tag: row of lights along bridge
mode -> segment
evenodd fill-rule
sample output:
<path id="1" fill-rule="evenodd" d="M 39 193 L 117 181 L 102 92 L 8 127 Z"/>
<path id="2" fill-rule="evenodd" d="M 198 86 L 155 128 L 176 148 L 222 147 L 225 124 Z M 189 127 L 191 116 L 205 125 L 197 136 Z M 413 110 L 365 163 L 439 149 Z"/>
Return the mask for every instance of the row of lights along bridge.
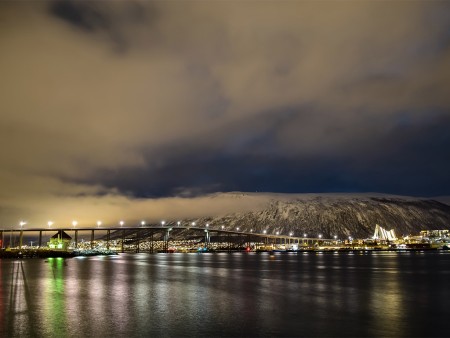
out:
<path id="1" fill-rule="evenodd" d="M 49 221 L 48 220 L 47 224 L 50 229 L 53 224 L 55 222 Z M 101 222 L 103 221 L 97 221 L 96 223 L 98 228 L 100 228 L 103 223 Z M 75 228 L 78 224 L 76 220 L 72 221 L 72 226 Z M 27 224 L 26 222 L 22 221 L 19 224 L 22 229 L 24 227 L 23 226 Z M 119 222 L 120 227 L 124 227 L 125 223 L 124 221 L 119 221 Z M 147 223 L 144 221 L 140 221 L 141 226 L 145 226 Z M 161 221 L 161 226 L 164 227 L 166 223 L 165 221 Z M 177 226 L 181 226 L 182 222 L 181 221 L 177 221 Z M 195 227 L 196 226 L 196 222 L 191 222 L 191 226 Z M 292 237 L 294 235 L 292 231 L 288 235 Z M 236 231 L 240 231 L 240 227 L 236 227 Z M 263 230 L 263 234 L 267 234 L 267 230 Z M 276 235 L 280 235 L 280 231 L 276 231 Z M 322 234 L 318 234 L 318 238 L 322 238 Z M 209 223 L 206 223 L 205 226 L 207 228 L 209 227 Z M 222 224 L 221 229 L 223 230 L 226 228 Z M 303 237 L 307 238 L 307 236 L 306 232 L 303 236 Z M 337 235 L 334 235 L 334 239 L 337 239 Z M 349 236 L 349 240 L 353 240 L 351 236 Z M 253 232 L 253 229 L 251 229 L 250 232 Z"/>

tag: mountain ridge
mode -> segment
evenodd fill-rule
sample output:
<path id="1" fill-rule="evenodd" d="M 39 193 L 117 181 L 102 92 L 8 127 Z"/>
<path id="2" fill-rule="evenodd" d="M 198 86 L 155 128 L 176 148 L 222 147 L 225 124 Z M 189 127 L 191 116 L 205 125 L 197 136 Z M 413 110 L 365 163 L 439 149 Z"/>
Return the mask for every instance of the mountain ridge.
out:
<path id="1" fill-rule="evenodd" d="M 223 226 L 227 229 L 239 229 L 243 231 L 252 231 L 284 234 L 293 233 L 293 236 L 309 236 L 314 237 L 320 235 L 330 238 L 336 236 L 343 238 L 350 236 L 357 238 L 364 238 L 371 237 L 377 223 L 388 230 L 393 229 L 398 236 L 413 234 L 418 234 L 421 230 L 446 229 L 450 228 L 450 205 L 431 198 L 427 198 L 393 195 L 378 193 L 342 193 L 308 194 L 247 193 L 235 192 L 216 194 L 210 198 L 239 198 L 243 200 L 257 196 L 262 200 L 266 199 L 265 203 L 254 210 L 232 213 L 221 216 L 199 218 L 195 220 L 198 224 L 210 224 L 211 228 Z"/>

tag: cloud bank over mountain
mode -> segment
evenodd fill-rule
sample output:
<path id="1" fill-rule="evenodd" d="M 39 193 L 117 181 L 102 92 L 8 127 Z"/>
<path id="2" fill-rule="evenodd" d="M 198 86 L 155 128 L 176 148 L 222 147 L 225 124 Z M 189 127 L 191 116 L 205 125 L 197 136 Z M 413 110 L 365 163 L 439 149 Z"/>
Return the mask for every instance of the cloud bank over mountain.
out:
<path id="1" fill-rule="evenodd" d="M 1 2 L 0 7 L 0 94 L 0 207 L 2 224 L 16 224 L 19 219 L 85 218 L 160 217 L 167 213 L 194 216 L 208 209 L 210 204 L 200 205 L 207 194 L 223 191 L 321 192 L 359 192 L 372 191 L 419 196 L 448 195 L 450 190 L 450 159 L 448 155 L 450 122 L 450 21 L 447 16 L 450 6 L 447 2 L 300 2 L 147 2 L 40 1 L 36 2 Z"/>

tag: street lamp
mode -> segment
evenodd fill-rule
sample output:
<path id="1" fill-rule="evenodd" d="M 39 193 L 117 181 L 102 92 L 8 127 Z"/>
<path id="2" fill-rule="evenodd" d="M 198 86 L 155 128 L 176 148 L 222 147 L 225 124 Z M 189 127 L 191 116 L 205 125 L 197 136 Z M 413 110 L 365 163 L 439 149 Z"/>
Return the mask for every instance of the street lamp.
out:
<path id="1" fill-rule="evenodd" d="M 279 235 L 279 231 L 278 232 L 277 230 L 276 235 Z"/>
<path id="2" fill-rule="evenodd" d="M 303 236 L 305 239 L 307 236 L 307 234 L 305 232 Z"/>
<path id="3" fill-rule="evenodd" d="M 221 227 L 222 231 L 224 229 L 224 225 L 222 225 Z"/>
<path id="4" fill-rule="evenodd" d="M 237 227 L 236 230 L 239 231 L 239 227 Z"/>
<path id="5" fill-rule="evenodd" d="M 48 221 L 47 224 L 49 228 L 54 224 L 52 221 Z"/>
<path id="6" fill-rule="evenodd" d="M 179 227 L 181 223 L 181 221 L 178 221 L 177 224 Z"/>
<path id="7" fill-rule="evenodd" d="M 23 221 L 22 221 L 19 223 L 21 228 L 27 223 Z"/>
<path id="8" fill-rule="evenodd" d="M 143 226 L 147 223 L 145 221 L 141 221 L 141 226 Z"/>
<path id="9" fill-rule="evenodd" d="M 209 223 L 208 224 L 207 222 L 206 227 L 209 227 Z"/>
<path id="10" fill-rule="evenodd" d="M 292 238 L 293 234 L 292 231 L 291 233 L 290 231 L 289 236 L 291 236 Z"/>
<path id="11" fill-rule="evenodd" d="M 193 227 L 194 226 L 197 224 L 194 222 L 191 223 Z"/>
<path id="12" fill-rule="evenodd" d="M 319 233 L 318 238 L 322 238 L 322 234 L 320 234 Z"/>
<path id="13" fill-rule="evenodd" d="M 120 221 L 119 223 L 122 228 L 124 224 L 124 221 Z"/>
<path id="14" fill-rule="evenodd" d="M 163 221 L 165 220 L 161 221 L 161 226 L 163 227 L 165 225 L 165 221 Z"/>
<path id="15" fill-rule="evenodd" d="M 77 227 L 75 226 L 79 223 L 78 222 L 74 220 L 73 222 L 72 220 L 72 226 L 75 227 Z"/>
<path id="16" fill-rule="evenodd" d="M 101 221 L 97 221 L 97 227 L 99 227 L 103 224 L 102 223 Z"/>

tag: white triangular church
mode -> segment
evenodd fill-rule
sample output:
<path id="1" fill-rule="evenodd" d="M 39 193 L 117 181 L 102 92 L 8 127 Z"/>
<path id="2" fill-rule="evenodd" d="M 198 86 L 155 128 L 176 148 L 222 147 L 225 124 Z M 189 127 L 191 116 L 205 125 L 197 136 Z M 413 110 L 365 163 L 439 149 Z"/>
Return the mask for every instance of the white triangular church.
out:
<path id="1" fill-rule="evenodd" d="M 393 241 L 397 239 L 397 238 L 393 229 L 392 229 L 388 231 L 383 228 L 377 224 L 376 225 L 374 234 L 373 239 L 377 239 Z"/>

